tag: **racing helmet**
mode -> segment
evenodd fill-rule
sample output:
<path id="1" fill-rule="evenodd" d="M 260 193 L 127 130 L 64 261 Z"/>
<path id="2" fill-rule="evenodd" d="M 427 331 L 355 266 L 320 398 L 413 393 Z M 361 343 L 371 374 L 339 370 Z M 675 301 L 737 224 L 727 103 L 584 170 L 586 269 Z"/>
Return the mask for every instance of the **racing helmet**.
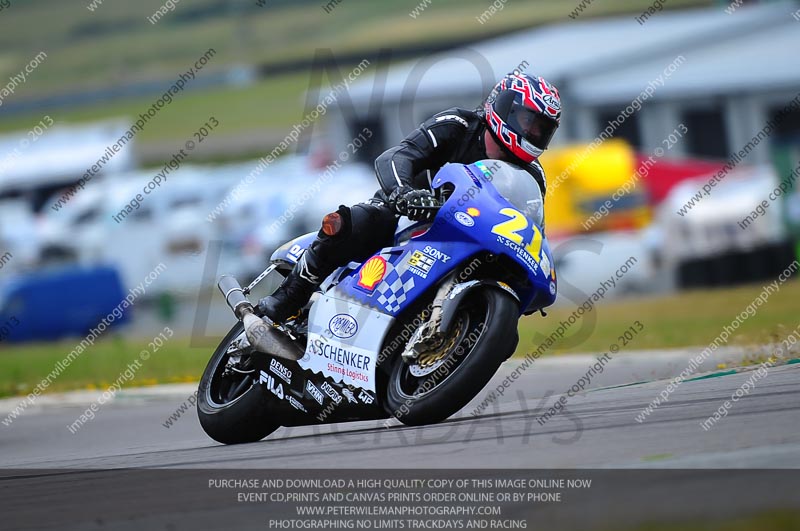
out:
<path id="1" fill-rule="evenodd" d="M 515 72 L 507 75 L 495 86 L 484 103 L 484 113 L 488 128 L 494 138 L 502 148 L 516 158 L 527 164 L 537 159 L 548 146 L 560 122 L 561 112 L 561 103 L 558 90 L 543 78 Z"/>

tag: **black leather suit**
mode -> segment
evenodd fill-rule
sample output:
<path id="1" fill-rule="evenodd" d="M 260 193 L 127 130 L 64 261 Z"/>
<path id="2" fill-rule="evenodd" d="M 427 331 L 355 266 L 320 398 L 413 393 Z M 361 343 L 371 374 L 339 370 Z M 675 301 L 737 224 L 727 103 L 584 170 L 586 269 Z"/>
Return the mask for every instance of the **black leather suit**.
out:
<path id="1" fill-rule="evenodd" d="M 318 283 L 339 267 L 353 261 L 363 261 L 381 248 L 392 245 L 399 217 L 386 201 L 392 191 L 399 186 L 408 186 L 418 189 L 430 189 L 431 180 L 440 168 L 448 162 L 470 164 L 487 158 L 484 135 L 487 128 L 481 111 L 473 111 L 457 108 L 453 108 L 437 114 L 426 121 L 397 146 L 389 149 L 375 160 L 375 170 L 381 188 L 370 201 L 349 207 L 342 205 L 337 211 L 343 218 L 342 230 L 331 237 L 321 230 L 301 261 L 299 274 L 307 280 Z M 544 173 L 538 161 L 524 167 L 539 184 L 544 197 L 545 191 L 545 180 Z"/>

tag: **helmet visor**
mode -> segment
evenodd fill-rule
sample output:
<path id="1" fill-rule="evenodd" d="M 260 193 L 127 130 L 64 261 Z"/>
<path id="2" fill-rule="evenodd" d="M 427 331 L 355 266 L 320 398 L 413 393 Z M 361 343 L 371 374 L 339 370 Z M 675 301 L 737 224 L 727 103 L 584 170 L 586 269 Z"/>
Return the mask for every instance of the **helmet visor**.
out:
<path id="1" fill-rule="evenodd" d="M 538 150 L 545 150 L 548 146 L 558 126 L 557 122 L 541 113 L 531 110 L 516 102 L 515 101 L 510 110 L 508 117 L 508 124 L 512 130 L 518 133 L 522 139 L 533 146 Z"/>

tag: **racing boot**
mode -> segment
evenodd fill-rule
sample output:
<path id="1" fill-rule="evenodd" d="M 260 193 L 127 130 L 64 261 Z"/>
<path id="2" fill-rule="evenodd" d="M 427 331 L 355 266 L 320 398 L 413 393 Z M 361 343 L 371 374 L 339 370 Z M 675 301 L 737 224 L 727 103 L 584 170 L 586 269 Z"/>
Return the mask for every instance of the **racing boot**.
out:
<path id="1" fill-rule="evenodd" d="M 319 287 L 321 277 L 315 273 L 313 252 L 309 249 L 303 254 L 287 277 L 273 294 L 260 300 L 257 309 L 274 323 L 283 323 L 289 319 L 298 316 L 302 308 L 306 305 L 314 291 Z"/>

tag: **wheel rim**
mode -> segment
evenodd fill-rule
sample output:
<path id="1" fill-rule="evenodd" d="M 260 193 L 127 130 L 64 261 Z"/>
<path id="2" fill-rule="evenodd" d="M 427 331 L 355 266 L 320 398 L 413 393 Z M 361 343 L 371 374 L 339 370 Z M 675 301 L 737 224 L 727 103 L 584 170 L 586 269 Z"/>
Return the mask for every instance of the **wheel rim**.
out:
<path id="1" fill-rule="evenodd" d="M 468 299 L 459 309 L 453 325 L 453 330 L 446 339 L 442 349 L 447 351 L 443 356 L 439 353 L 427 354 L 435 359 L 430 366 L 422 367 L 417 364 L 409 365 L 398 358 L 399 372 L 395 374 L 394 382 L 399 395 L 404 399 L 416 400 L 430 394 L 443 384 L 456 372 L 486 331 L 485 325 L 489 318 L 489 309 L 487 304 L 481 299 L 482 304 L 473 304 L 479 302 L 472 298 L 473 305 Z M 466 342 L 472 337 L 471 345 Z M 482 324 L 484 329 L 480 330 Z"/>
<path id="2" fill-rule="evenodd" d="M 225 407 L 241 399 L 254 384 L 256 371 L 252 366 L 250 355 L 242 351 L 242 341 L 246 342 L 245 333 L 241 332 L 238 336 L 233 337 L 225 347 L 225 352 L 219 359 L 213 371 L 210 383 L 205 392 L 207 402 L 214 407 Z"/>

